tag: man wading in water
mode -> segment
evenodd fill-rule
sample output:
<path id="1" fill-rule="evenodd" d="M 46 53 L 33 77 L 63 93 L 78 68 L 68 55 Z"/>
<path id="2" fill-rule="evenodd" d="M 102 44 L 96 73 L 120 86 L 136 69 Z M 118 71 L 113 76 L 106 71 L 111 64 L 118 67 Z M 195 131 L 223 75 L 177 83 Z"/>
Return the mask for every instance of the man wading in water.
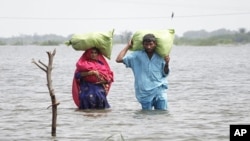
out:
<path id="1" fill-rule="evenodd" d="M 155 51 L 157 44 L 155 36 L 152 34 L 146 34 L 143 38 L 142 45 L 143 43 L 144 50 L 135 51 L 131 53 L 126 55 L 127 51 L 132 47 L 132 42 L 130 41 L 120 53 L 117 57 L 116 62 L 123 63 L 128 67 L 132 69 L 135 79 L 135 84 L 134 84 L 136 95 L 137 100 L 139 101 L 141 105 L 143 110 L 152 110 L 153 108 L 159 110 L 167 110 L 168 104 L 167 99 L 167 95 L 166 91 L 168 88 L 167 77 L 169 73 L 169 62 L 170 58 L 168 55 L 164 58 L 160 57 Z"/>

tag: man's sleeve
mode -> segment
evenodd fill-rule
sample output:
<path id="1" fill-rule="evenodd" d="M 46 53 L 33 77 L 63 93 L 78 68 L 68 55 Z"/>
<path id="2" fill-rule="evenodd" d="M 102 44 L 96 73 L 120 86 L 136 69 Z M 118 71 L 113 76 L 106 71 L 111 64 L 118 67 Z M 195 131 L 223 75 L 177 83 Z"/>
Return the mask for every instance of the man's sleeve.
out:
<path id="1" fill-rule="evenodd" d="M 134 56 L 131 52 L 130 54 L 127 54 L 127 55 L 123 57 L 123 63 L 124 63 L 126 67 L 130 67 L 130 69 L 133 65 L 133 60 Z"/>

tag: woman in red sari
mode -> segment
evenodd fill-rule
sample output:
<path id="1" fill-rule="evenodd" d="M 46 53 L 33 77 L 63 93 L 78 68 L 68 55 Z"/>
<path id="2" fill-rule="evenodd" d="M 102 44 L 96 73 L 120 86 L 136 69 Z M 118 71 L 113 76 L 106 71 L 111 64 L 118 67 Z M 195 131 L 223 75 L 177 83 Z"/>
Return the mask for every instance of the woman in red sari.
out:
<path id="1" fill-rule="evenodd" d="M 108 94 L 111 84 L 113 81 L 113 72 L 111 71 L 109 66 L 105 59 L 101 53 L 97 48 L 93 48 L 86 50 L 76 64 L 76 68 L 75 75 L 73 83 L 73 97 L 76 104 L 79 108 L 80 109 L 101 109 L 110 108 L 110 106 L 108 102 L 106 97 Z M 75 87 L 77 87 L 77 90 L 75 90 Z"/>

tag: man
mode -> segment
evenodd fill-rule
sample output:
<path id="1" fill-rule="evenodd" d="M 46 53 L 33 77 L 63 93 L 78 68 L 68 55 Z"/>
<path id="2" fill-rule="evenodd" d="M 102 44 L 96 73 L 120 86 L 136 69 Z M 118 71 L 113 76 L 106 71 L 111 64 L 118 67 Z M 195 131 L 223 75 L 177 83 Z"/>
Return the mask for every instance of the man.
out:
<path id="1" fill-rule="evenodd" d="M 167 56 L 164 58 L 160 57 L 155 51 L 157 44 L 155 36 L 152 34 L 146 34 L 143 38 L 142 42 L 144 50 L 135 51 L 127 55 L 126 54 L 128 50 L 132 47 L 131 41 L 127 44 L 123 50 L 119 53 L 116 59 L 116 62 L 123 63 L 128 67 L 132 69 L 135 79 L 134 88 L 135 86 L 136 97 L 138 101 L 139 101 L 141 105 L 143 110 L 150 110 L 154 109 L 163 110 L 167 110 L 168 103 L 167 102 L 167 95 L 166 91 L 168 88 L 167 77 L 169 73 L 169 66 L 168 66 L 170 58 Z"/>

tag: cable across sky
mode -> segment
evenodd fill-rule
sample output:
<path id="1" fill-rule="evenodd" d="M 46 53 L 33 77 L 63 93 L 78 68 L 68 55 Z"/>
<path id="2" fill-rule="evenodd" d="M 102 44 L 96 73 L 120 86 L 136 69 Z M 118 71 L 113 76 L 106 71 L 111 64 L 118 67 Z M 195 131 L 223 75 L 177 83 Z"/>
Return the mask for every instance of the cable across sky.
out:
<path id="1" fill-rule="evenodd" d="M 204 17 L 208 17 L 229 16 L 246 15 L 250 15 L 250 12 L 231 13 L 224 13 L 210 14 L 206 14 L 188 15 L 181 15 L 175 14 L 173 11 L 174 16 L 168 15 L 170 16 L 162 17 L 164 16 L 156 17 L 81 17 L 77 18 L 69 17 L 21 17 L 9 16 L 3 17 L 5 16 L 0 17 L 0 19 L 9 20 L 138 20 L 151 19 L 155 19 L 180 18 L 195 18 L 200 17 L 200 18 Z"/>

